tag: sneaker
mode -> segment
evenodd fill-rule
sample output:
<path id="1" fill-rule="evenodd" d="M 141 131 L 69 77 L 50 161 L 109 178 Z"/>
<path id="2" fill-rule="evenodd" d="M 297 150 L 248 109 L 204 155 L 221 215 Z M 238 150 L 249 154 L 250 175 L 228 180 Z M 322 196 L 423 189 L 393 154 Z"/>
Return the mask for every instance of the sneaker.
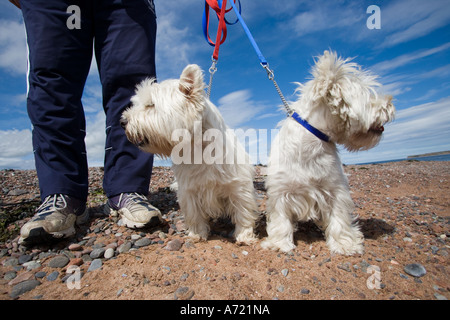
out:
<path id="1" fill-rule="evenodd" d="M 25 242 L 26 244 L 33 243 L 47 242 L 56 239 L 67 238 L 75 234 L 75 222 L 79 225 L 88 221 L 89 217 L 88 210 L 85 203 L 73 197 L 60 194 L 55 194 L 47 197 L 41 205 L 32 219 L 22 226 L 20 233 L 19 244 Z"/>
<path id="2" fill-rule="evenodd" d="M 150 204 L 146 196 L 138 193 L 121 193 L 120 195 L 110 198 L 105 207 L 105 212 L 113 216 L 120 215 L 124 224 L 129 228 L 140 228 L 158 225 L 163 222 L 160 210 Z"/>

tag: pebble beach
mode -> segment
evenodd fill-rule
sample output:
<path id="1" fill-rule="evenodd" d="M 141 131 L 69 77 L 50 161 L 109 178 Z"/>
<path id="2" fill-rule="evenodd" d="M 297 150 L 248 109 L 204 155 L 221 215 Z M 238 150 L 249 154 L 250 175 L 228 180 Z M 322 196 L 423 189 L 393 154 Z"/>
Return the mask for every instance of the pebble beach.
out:
<path id="1" fill-rule="evenodd" d="M 258 243 L 251 246 L 238 246 L 232 239 L 233 225 L 225 219 L 213 222 L 210 240 L 201 242 L 193 242 L 186 236 L 183 216 L 178 205 L 176 194 L 168 188 L 174 179 L 171 168 L 155 166 L 148 196 L 152 204 L 161 210 L 165 224 L 148 229 L 132 230 L 122 225 L 120 217 L 106 216 L 102 210 L 106 200 L 102 187 L 103 168 L 90 168 L 90 186 L 88 204 L 90 215 L 90 222 L 78 227 L 76 236 L 56 243 L 39 245 L 29 248 L 18 245 L 18 233 L 21 226 L 29 220 L 40 203 L 39 188 L 35 170 L 0 170 L 0 299 L 51 300 L 141 299 L 156 300 L 244 300 L 447 300 L 450 296 L 449 258 L 450 216 L 450 162 L 402 161 L 381 164 L 345 166 L 360 226 L 365 238 L 365 251 L 363 255 L 343 256 L 330 254 L 320 230 L 312 223 L 300 223 L 295 236 L 296 249 L 289 254 L 263 250 Z M 266 168 L 258 165 L 254 184 L 261 215 L 257 229 L 259 239 L 265 238 L 265 210 L 266 194 L 264 184 Z"/>

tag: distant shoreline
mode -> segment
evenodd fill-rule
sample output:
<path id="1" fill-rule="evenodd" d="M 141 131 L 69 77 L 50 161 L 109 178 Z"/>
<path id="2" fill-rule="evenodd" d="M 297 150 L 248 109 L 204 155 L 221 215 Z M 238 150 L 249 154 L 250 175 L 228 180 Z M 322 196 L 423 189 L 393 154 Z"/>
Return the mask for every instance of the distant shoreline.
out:
<path id="1" fill-rule="evenodd" d="M 427 157 L 432 156 L 445 155 L 450 154 L 450 151 L 442 151 L 440 152 L 436 152 L 423 154 L 417 155 L 411 155 L 407 157 L 407 159 L 416 158 Z"/>

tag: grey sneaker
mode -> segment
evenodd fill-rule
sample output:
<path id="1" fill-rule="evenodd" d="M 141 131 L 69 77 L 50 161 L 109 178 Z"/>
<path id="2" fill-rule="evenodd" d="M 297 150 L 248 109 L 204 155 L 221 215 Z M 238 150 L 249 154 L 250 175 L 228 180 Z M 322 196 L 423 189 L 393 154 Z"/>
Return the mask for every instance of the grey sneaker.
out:
<path id="1" fill-rule="evenodd" d="M 41 205 L 32 219 L 22 226 L 20 233 L 19 243 L 31 244 L 43 242 L 47 242 L 51 240 L 65 238 L 72 236 L 76 233 L 74 226 L 76 222 L 79 225 L 88 221 L 89 217 L 88 210 L 85 203 L 73 197 L 60 194 L 55 194 L 47 197 Z"/>
<path id="2" fill-rule="evenodd" d="M 120 215 L 124 224 L 125 225 L 130 228 L 140 228 L 157 225 L 163 222 L 160 210 L 150 204 L 146 196 L 138 193 L 121 193 L 120 195 L 110 198 L 105 207 L 105 212 L 113 216 Z"/>

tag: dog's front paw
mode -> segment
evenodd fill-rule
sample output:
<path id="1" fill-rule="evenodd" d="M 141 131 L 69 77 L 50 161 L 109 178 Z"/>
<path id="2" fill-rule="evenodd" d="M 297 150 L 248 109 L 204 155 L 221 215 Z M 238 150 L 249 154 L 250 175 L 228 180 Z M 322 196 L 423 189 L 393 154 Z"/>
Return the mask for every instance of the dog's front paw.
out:
<path id="1" fill-rule="evenodd" d="M 256 236 L 254 235 L 253 228 L 249 228 L 249 229 L 242 230 L 240 233 L 235 235 L 236 243 L 239 244 L 243 244 L 250 245 L 256 242 L 257 240 Z"/>
<path id="2" fill-rule="evenodd" d="M 292 251 L 296 246 L 289 240 L 271 241 L 273 240 L 267 239 L 261 243 L 261 247 L 264 249 L 279 250 L 286 253 Z"/>
<path id="3" fill-rule="evenodd" d="M 328 240 L 327 244 L 331 252 L 334 253 L 342 255 L 346 255 L 348 256 L 358 254 L 363 254 L 364 250 L 363 241 L 361 240 L 351 242 L 347 241 L 343 242 L 339 242 L 334 240 Z"/>
<path id="4" fill-rule="evenodd" d="M 194 241 L 195 242 L 206 241 L 208 237 L 208 235 L 206 234 L 199 234 L 192 231 L 188 231 L 188 237 Z"/>

